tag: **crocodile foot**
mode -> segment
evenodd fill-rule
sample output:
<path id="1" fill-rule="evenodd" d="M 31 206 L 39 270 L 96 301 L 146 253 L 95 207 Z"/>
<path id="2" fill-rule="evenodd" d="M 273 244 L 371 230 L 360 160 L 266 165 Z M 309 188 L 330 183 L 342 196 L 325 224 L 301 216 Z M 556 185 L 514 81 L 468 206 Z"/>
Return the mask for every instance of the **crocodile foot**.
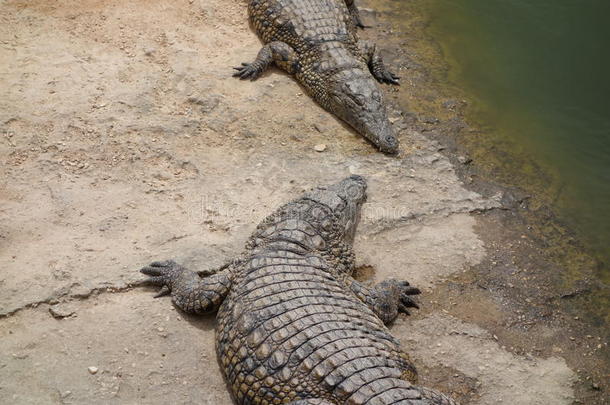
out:
<path id="1" fill-rule="evenodd" d="M 250 79 L 252 81 L 256 80 L 264 71 L 266 68 L 266 66 L 261 66 L 256 62 L 251 63 L 242 63 L 242 66 L 233 68 L 238 72 L 233 73 L 233 77 L 238 77 L 242 80 Z"/>
<path id="2" fill-rule="evenodd" d="M 419 308 L 418 304 L 413 300 L 412 296 L 422 293 L 417 287 L 410 286 L 409 282 L 391 279 L 381 282 L 374 287 L 372 292 L 373 304 L 374 309 L 378 316 L 386 323 L 393 321 L 399 313 L 410 314 L 408 308 Z"/>
<path id="3" fill-rule="evenodd" d="M 359 19 L 355 21 L 356 28 L 357 27 L 364 30 L 364 29 L 371 28 L 373 27 L 370 25 L 366 25 Z"/>
<path id="4" fill-rule="evenodd" d="M 159 262 L 154 262 L 140 270 L 144 274 L 150 276 L 146 283 L 162 287 L 156 297 L 160 297 L 171 293 L 173 303 L 179 308 L 188 313 L 202 314 L 216 311 L 230 290 L 232 282 L 229 264 L 223 269 L 212 271 L 204 278 L 171 260 Z"/>
<path id="5" fill-rule="evenodd" d="M 399 283 L 400 287 L 400 294 L 399 311 L 409 315 L 408 309 L 409 307 L 419 309 L 419 305 L 409 296 L 413 295 L 417 295 L 421 294 L 421 290 L 415 287 L 410 286 L 407 281 L 402 281 Z"/>
<path id="6" fill-rule="evenodd" d="M 400 281 L 391 279 L 378 284 L 377 289 L 383 291 L 388 299 L 394 300 L 397 303 L 398 311 L 409 315 L 408 308 L 419 308 L 418 304 L 410 296 L 422 294 L 418 288 L 411 286 L 409 282 L 405 281 Z"/>
<path id="7" fill-rule="evenodd" d="M 399 81 L 400 77 L 388 70 L 379 51 L 374 43 L 369 41 L 359 41 L 359 45 L 361 49 L 366 56 L 370 72 L 377 81 L 381 83 L 387 83 L 397 85 L 399 85 Z"/>
<path id="8" fill-rule="evenodd" d="M 181 277 L 184 272 L 188 270 L 171 259 L 164 261 L 156 261 L 147 266 L 142 268 L 140 272 L 148 276 L 147 282 L 152 285 L 161 286 L 161 290 L 155 296 L 155 298 L 161 297 L 171 293 L 174 282 Z"/>
<path id="9" fill-rule="evenodd" d="M 385 83 L 389 84 L 400 85 L 399 81 L 400 77 L 382 67 L 383 68 L 373 69 L 373 74 L 376 80 L 381 83 Z"/>

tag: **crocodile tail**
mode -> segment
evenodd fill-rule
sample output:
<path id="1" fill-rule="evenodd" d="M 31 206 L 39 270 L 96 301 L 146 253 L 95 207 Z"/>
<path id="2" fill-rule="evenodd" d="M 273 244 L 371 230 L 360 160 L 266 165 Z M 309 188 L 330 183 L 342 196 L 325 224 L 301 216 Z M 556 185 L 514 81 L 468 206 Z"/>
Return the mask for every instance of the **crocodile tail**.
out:
<path id="1" fill-rule="evenodd" d="M 423 387 L 418 387 L 418 389 L 421 393 L 423 399 L 428 400 L 431 405 L 460 405 L 456 401 L 449 397 L 437 391 Z"/>

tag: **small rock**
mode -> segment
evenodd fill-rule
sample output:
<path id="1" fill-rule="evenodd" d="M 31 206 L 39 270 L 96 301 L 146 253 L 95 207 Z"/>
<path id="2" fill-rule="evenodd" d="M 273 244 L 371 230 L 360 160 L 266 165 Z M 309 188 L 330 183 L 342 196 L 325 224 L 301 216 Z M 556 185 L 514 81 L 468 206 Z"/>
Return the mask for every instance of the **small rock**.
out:
<path id="1" fill-rule="evenodd" d="M 318 132 L 323 133 L 326 131 L 326 128 L 322 125 L 318 123 L 314 123 L 314 127 Z"/>
<path id="2" fill-rule="evenodd" d="M 437 124 L 441 121 L 438 118 L 434 117 L 425 117 L 421 118 L 421 121 L 427 124 Z"/>
<path id="3" fill-rule="evenodd" d="M 89 368 L 88 366 L 88 370 L 90 374 L 95 375 L 98 371 L 99 369 L 98 368 L 94 366 L 90 366 Z"/>
<path id="4" fill-rule="evenodd" d="M 318 144 L 314 146 L 314 150 L 318 152 L 323 152 L 325 151 L 327 147 L 326 144 Z"/>
<path id="5" fill-rule="evenodd" d="M 71 316 L 76 312 L 74 311 L 66 308 L 59 305 L 52 305 L 54 306 L 49 307 L 49 311 L 54 318 L 59 319 L 65 318 Z"/>
<path id="6" fill-rule="evenodd" d="M 459 155 L 458 158 L 457 158 L 460 163 L 464 165 L 470 164 L 472 161 L 472 159 L 468 157 Z"/>
<path id="7" fill-rule="evenodd" d="M 458 106 L 458 102 L 455 100 L 448 100 L 443 103 L 443 107 L 451 111 L 452 111 Z"/>
<path id="8" fill-rule="evenodd" d="M 200 98 L 195 96 L 188 97 L 188 102 L 201 106 L 201 113 L 208 113 L 215 109 L 221 102 L 223 97 L 219 95 L 210 95 L 204 98 Z"/>
<path id="9" fill-rule="evenodd" d="M 253 138 L 257 137 L 257 134 L 254 132 L 247 130 L 243 130 L 245 131 L 241 131 L 241 135 L 245 138 Z"/>

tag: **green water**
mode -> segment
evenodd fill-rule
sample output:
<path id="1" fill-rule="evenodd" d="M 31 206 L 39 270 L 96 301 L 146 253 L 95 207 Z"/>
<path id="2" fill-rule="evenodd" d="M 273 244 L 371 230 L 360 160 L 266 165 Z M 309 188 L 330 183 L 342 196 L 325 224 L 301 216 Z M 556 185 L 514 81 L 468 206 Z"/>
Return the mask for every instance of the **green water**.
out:
<path id="1" fill-rule="evenodd" d="M 610 0 L 427 0 L 425 4 L 430 22 L 429 31 L 442 48 L 451 67 L 448 79 L 473 95 L 479 117 L 491 128 L 492 136 L 506 138 L 522 152 L 541 164 L 551 175 L 545 179 L 555 191 L 552 204 L 559 216 L 604 263 L 604 278 L 608 279 L 610 256 Z"/>

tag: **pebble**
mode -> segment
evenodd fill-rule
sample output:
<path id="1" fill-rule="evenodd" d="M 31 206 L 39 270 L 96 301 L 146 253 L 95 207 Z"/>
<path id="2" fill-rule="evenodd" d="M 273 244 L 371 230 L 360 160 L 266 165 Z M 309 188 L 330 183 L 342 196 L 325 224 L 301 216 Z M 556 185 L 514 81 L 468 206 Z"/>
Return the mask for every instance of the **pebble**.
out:
<path id="1" fill-rule="evenodd" d="M 54 305 L 54 306 L 49 307 L 49 311 L 54 318 L 59 319 L 65 318 L 70 316 L 74 314 L 76 312 L 71 310 Z"/>
<path id="2" fill-rule="evenodd" d="M 318 144 L 314 146 L 314 150 L 318 152 L 323 152 L 325 151 L 327 147 L 326 144 Z"/>
<path id="3" fill-rule="evenodd" d="M 93 375 L 97 373 L 98 372 L 98 368 L 94 366 L 92 366 L 88 367 L 88 369 L 89 373 Z"/>
<path id="4" fill-rule="evenodd" d="M 322 133 L 326 132 L 326 128 L 322 125 L 318 123 L 314 123 L 314 127 L 318 132 Z"/>
<path id="5" fill-rule="evenodd" d="M 424 117 L 420 120 L 423 122 L 429 124 L 437 124 L 441 121 L 438 118 L 434 117 Z"/>
<path id="6" fill-rule="evenodd" d="M 472 159 L 466 156 L 461 156 L 461 155 L 457 158 L 460 163 L 464 165 L 470 164 L 472 161 Z"/>

